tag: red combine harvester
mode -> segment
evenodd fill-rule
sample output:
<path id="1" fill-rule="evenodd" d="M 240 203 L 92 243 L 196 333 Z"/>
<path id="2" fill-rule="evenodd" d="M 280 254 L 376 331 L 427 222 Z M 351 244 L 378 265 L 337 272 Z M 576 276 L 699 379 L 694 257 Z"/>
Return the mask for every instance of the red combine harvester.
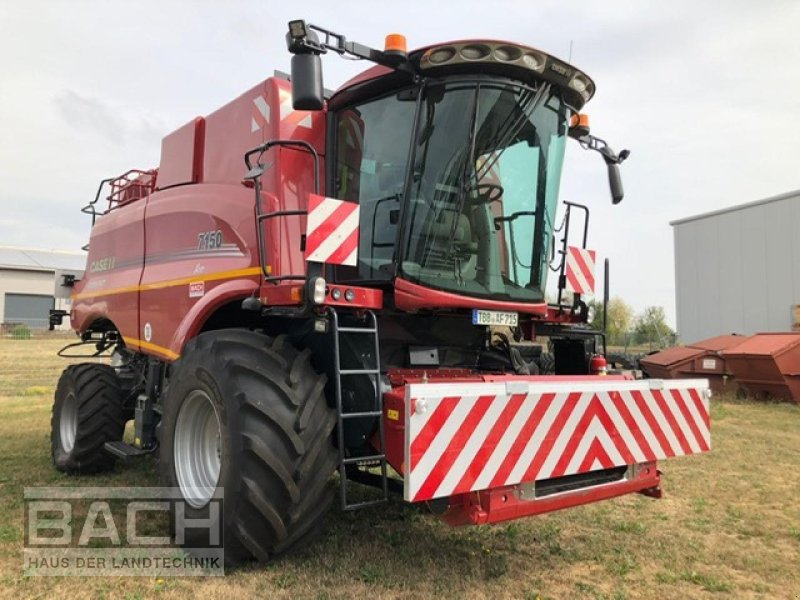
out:
<path id="1" fill-rule="evenodd" d="M 225 549 L 227 562 L 266 558 L 309 540 L 334 497 L 331 476 L 338 468 L 341 507 L 348 510 L 385 502 L 394 490 L 453 524 L 493 523 L 637 492 L 658 497 L 661 492 L 657 460 L 709 450 L 709 392 L 703 380 L 637 381 L 605 373 L 603 333 L 588 329 L 585 297 L 594 287 L 594 252 L 586 249 L 588 208 L 567 202 L 560 227 L 555 224 L 561 169 L 568 137 L 601 154 L 607 164 L 614 204 L 623 199 L 618 164 L 625 159 L 591 134 L 581 109 L 594 93 L 594 82 L 580 70 L 532 47 L 506 42 L 471 40 L 436 44 L 407 53 L 403 36 L 388 36 L 385 51 L 374 50 L 304 21 L 292 21 L 286 39 L 292 59 L 292 78 L 276 74 L 206 117 L 198 117 L 163 139 L 160 166 L 105 181 L 86 211 L 93 219 L 86 274 L 64 280 L 72 293 L 71 325 L 94 353 L 111 353 L 111 365 L 85 364 L 66 368 L 59 382 L 53 411 L 52 448 L 56 469 L 79 473 L 109 469 L 117 459 L 158 452 L 163 485 L 180 488 L 190 516 L 200 518 L 216 490 L 224 489 Z M 323 91 L 321 56 L 328 51 L 376 63 L 333 93 Z M 569 246 L 570 218 L 580 210 L 584 224 L 581 244 Z M 545 301 L 546 275 L 558 272 L 558 302 Z M 123 443 L 124 425 L 134 419 L 135 443 Z M 366 488 L 353 495 L 352 481 L 376 487 L 372 497 Z M 110 185 L 107 208 L 98 206 L 105 184 Z"/>

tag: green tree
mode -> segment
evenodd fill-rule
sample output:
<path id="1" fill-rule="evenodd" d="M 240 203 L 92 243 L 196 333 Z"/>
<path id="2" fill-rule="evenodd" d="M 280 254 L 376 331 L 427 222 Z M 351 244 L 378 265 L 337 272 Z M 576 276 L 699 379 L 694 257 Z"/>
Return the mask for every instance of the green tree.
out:
<path id="1" fill-rule="evenodd" d="M 637 342 L 641 344 L 649 344 L 650 346 L 667 347 L 674 345 L 676 337 L 675 333 L 666 322 L 666 317 L 663 307 L 659 306 L 648 306 L 637 317 L 635 323 L 635 330 Z"/>
<path id="2" fill-rule="evenodd" d="M 625 346 L 628 344 L 634 320 L 634 311 L 625 301 L 618 297 L 609 299 L 608 310 L 607 341 L 608 345 L 621 346 Z M 591 320 L 587 324 L 594 329 L 598 330 L 602 330 L 603 326 L 603 304 L 601 300 L 594 299 L 589 302 Z"/>

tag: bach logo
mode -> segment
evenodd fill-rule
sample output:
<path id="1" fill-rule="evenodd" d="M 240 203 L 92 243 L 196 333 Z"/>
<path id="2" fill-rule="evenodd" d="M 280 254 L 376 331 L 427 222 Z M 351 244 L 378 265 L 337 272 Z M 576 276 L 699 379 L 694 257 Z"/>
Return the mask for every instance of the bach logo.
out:
<path id="1" fill-rule="evenodd" d="M 26 575 L 75 575 L 205 576 L 224 575 L 224 557 L 222 543 L 223 498 L 221 492 L 213 497 L 200 515 L 185 504 L 178 488 L 37 488 L 24 489 L 25 509 L 25 543 L 22 566 Z M 185 548 L 188 539 L 195 547 Z"/>

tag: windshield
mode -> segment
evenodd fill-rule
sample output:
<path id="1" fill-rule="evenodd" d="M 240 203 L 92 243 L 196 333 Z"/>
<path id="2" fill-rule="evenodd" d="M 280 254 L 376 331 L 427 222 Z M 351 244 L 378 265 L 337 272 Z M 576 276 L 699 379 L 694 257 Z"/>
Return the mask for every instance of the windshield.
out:
<path id="1" fill-rule="evenodd" d="M 394 250 L 398 228 L 399 207 L 408 168 L 407 163 L 414 126 L 416 103 L 413 96 L 407 100 L 402 93 L 371 100 L 345 109 L 337 113 L 336 140 L 336 155 L 334 181 L 335 198 L 360 203 L 359 246 L 357 267 L 337 267 L 337 280 L 390 280 L 391 272 L 386 268 L 393 264 Z"/>
<path id="2" fill-rule="evenodd" d="M 399 276 L 426 286 L 470 296 L 526 302 L 542 302 L 547 270 L 547 255 L 553 224 L 566 139 L 567 109 L 546 84 L 535 90 L 515 83 L 492 80 L 426 83 L 420 100 L 411 88 L 342 109 L 337 114 L 333 189 L 336 197 L 361 204 L 358 262 L 356 267 L 336 267 L 337 281 L 389 281 L 395 274 L 394 265 L 399 262 Z M 410 169 L 410 187 L 404 189 Z"/>
<path id="3" fill-rule="evenodd" d="M 537 303 L 544 300 L 547 252 L 555 212 L 566 137 L 566 109 L 545 85 L 537 91 L 509 83 L 452 83 L 428 87 L 423 98 L 421 120 L 415 147 L 412 182 L 408 204 L 408 229 L 402 253 L 402 273 L 408 279 L 429 286 L 466 295 Z"/>

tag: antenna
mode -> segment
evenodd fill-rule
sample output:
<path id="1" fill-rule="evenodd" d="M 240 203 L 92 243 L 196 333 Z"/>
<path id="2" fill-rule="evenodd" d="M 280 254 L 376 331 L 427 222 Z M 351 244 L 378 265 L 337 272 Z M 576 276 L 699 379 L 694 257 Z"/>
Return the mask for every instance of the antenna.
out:
<path id="1" fill-rule="evenodd" d="M 573 44 L 573 40 L 570 40 L 569 49 L 569 57 L 567 62 L 571 64 L 572 62 Z"/>

